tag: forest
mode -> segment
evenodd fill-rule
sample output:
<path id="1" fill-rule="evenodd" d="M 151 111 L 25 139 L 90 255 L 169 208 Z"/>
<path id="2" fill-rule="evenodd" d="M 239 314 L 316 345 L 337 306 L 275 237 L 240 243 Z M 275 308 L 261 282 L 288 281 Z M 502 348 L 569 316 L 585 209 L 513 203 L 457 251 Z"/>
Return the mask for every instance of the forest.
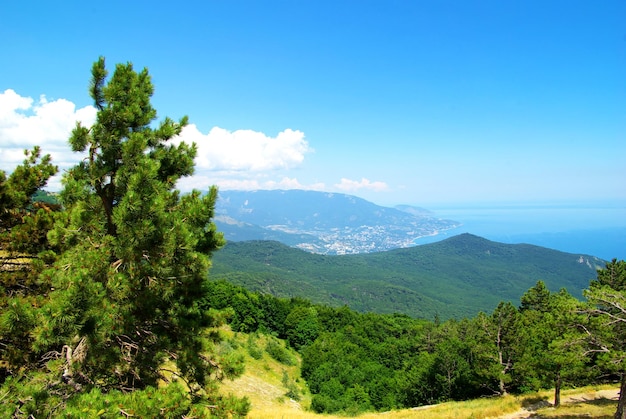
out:
<path id="1" fill-rule="evenodd" d="M 405 315 L 358 312 L 348 307 L 332 307 L 299 298 L 280 298 L 246 289 L 211 275 L 211 256 L 226 244 L 213 222 L 217 188 L 183 194 L 176 189 L 176 181 L 193 173 L 196 145 L 173 141 L 187 123 L 187 117 L 155 123 L 156 111 L 149 102 L 154 90 L 147 70 L 136 71 L 130 63 L 118 64 L 110 77 L 102 57 L 92 67 L 89 93 L 99 113 L 93 127 L 77 124 L 69 139 L 70 148 L 85 158 L 63 175 L 61 192 L 54 196 L 44 192 L 48 181 L 59 170 L 39 147 L 25 151 L 25 161 L 9 174 L 0 172 L 0 415 L 4 417 L 245 417 L 251 408 L 249 400 L 219 393 L 219 382 L 241 375 L 246 367 L 243 358 L 225 349 L 220 328 L 228 327 L 237 332 L 262 334 L 281 339 L 301 356 L 301 371 L 312 397 L 310 408 L 315 412 L 354 415 L 368 411 L 382 411 L 478 397 L 525 393 L 547 388 L 554 389 L 554 405 L 559 405 L 560 389 L 593 383 L 620 383 L 622 389 L 615 417 L 626 419 L 626 262 L 614 260 L 599 270 L 579 300 L 564 289 L 552 293 L 541 279 L 523 294 L 518 306 L 504 300 L 491 312 L 472 317 L 428 320 Z M 285 365 L 295 362 L 279 343 L 265 350 Z M 249 345 L 251 357 L 259 349 Z"/>
<path id="2" fill-rule="evenodd" d="M 442 319 L 472 317 L 482 311 L 490 311 L 502 301 L 514 301 L 517 305 L 521 296 L 541 278 L 553 292 L 565 287 L 574 296 L 582 300 L 582 291 L 596 275 L 597 269 L 605 266 L 606 262 L 596 258 L 566 253 L 527 244 L 506 244 L 494 242 L 471 234 L 460 234 L 436 243 L 374 253 L 351 255 L 317 255 L 273 241 L 230 241 L 212 256 L 211 277 L 223 279 L 251 290 L 283 297 L 302 297 L 316 303 L 338 307 L 347 305 L 357 311 L 392 314 L 400 313 L 419 318 L 432 319 L 436 316 Z"/>

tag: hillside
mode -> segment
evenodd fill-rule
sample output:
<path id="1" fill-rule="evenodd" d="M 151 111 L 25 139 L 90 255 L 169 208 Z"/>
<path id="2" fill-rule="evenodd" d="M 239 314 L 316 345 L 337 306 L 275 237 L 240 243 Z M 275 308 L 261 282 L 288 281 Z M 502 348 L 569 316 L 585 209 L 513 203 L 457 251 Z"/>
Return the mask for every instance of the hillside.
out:
<path id="1" fill-rule="evenodd" d="M 261 419 L 281 417 L 303 419 L 325 418 L 323 419 L 345 418 L 346 414 L 317 414 L 310 409 L 311 396 L 300 374 L 302 359 L 295 351 L 287 350 L 296 361 L 294 365 L 286 365 L 272 358 L 265 348 L 269 340 L 273 340 L 286 348 L 285 342 L 260 334 L 233 333 L 226 327 L 219 331 L 225 337 L 228 348 L 244 358 L 246 367 L 243 375 L 233 380 L 224 380 L 220 386 L 220 392 L 225 395 L 233 394 L 239 397 L 247 397 L 251 403 L 251 410 L 247 417 Z M 554 396 L 553 389 L 532 393 L 482 398 L 464 401 L 450 401 L 443 403 L 383 412 L 371 412 L 358 415 L 364 419 L 375 419 L 380 418 L 395 419 L 420 417 L 425 419 L 456 418 L 462 417 L 514 419 L 523 418 L 539 414 L 543 417 L 571 418 L 576 417 L 603 418 L 611 417 L 616 407 L 619 390 L 615 385 L 596 385 L 587 387 L 563 390 L 560 409 L 555 410 L 551 403 Z"/>
<path id="2" fill-rule="evenodd" d="M 277 242 L 261 241 L 231 242 L 213 256 L 212 279 L 228 279 L 251 290 L 283 297 L 304 297 L 314 302 L 336 306 L 347 305 L 357 311 L 387 313 L 398 312 L 421 318 L 444 318 L 473 316 L 480 311 L 491 312 L 500 301 L 518 302 L 521 295 L 539 280 L 543 280 L 551 290 L 556 291 L 563 287 L 578 298 L 596 274 L 596 269 L 605 265 L 603 261 L 592 256 L 573 254 L 525 244 L 505 244 L 491 241 L 469 234 L 462 234 L 437 243 L 414 247 L 360 255 L 319 255 L 292 248 Z"/>

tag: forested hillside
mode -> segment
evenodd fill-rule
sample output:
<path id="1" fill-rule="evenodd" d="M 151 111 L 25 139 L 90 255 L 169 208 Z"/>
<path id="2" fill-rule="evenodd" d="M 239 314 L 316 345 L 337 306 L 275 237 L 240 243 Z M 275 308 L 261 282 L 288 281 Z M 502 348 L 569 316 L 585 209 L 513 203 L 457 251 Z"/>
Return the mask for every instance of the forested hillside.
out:
<path id="1" fill-rule="evenodd" d="M 252 290 L 283 297 L 299 296 L 320 303 L 336 306 L 346 305 L 358 311 L 385 313 L 403 313 L 411 316 L 432 319 L 436 316 L 443 318 L 473 316 L 480 311 L 490 311 L 501 301 L 519 302 L 520 296 L 538 280 L 543 280 L 553 292 L 563 288 L 582 299 L 582 291 L 596 275 L 596 269 L 603 266 L 603 261 L 591 256 L 570 254 L 530 245 L 513 245 L 494 242 L 468 234 L 464 234 L 439 242 L 421 246 L 362 255 L 321 256 L 290 248 L 279 243 L 258 241 L 229 243 L 213 256 L 213 275 L 244 286 Z"/>
<path id="2" fill-rule="evenodd" d="M 369 410 L 383 410 L 512 393 L 517 394 L 548 388 L 554 389 L 554 404 L 559 405 L 561 388 L 596 383 L 617 382 L 623 374 L 623 331 L 613 328 L 617 335 L 605 335 L 613 310 L 598 310 L 577 300 L 565 291 L 550 292 L 541 280 L 522 295 L 520 304 L 500 303 L 494 310 L 468 318 L 442 322 L 417 319 L 397 314 L 358 313 L 346 307 L 333 308 L 296 298 L 281 299 L 265 294 L 254 293 L 224 281 L 212 282 L 208 306 L 231 312 L 230 324 L 234 331 L 268 334 L 282 338 L 302 355 L 302 373 L 312 394 L 311 408 L 317 412 L 353 414 Z M 623 281 L 626 274 L 626 262 L 611 262 L 592 284 L 587 296 L 596 303 L 618 276 Z M 251 353 L 259 349 L 249 346 Z M 610 304 L 621 303 L 614 299 Z"/>

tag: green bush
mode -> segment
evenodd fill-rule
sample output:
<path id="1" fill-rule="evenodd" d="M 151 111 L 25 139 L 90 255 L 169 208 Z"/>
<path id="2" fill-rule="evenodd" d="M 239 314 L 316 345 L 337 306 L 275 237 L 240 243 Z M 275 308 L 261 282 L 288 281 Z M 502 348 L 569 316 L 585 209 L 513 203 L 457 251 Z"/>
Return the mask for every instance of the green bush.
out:
<path id="1" fill-rule="evenodd" d="M 97 388 L 81 393 L 76 393 L 68 398 L 63 405 L 63 399 L 58 394 L 57 388 L 46 385 L 39 375 L 19 380 L 9 377 L 0 389 L 4 397 L 0 407 L 0 416 L 17 418 L 38 417 L 55 417 L 82 418 L 86 417 L 113 418 L 124 416 L 160 418 L 177 418 L 184 417 L 209 418 L 244 417 L 251 408 L 248 399 L 237 399 L 214 396 L 197 403 L 192 400 L 184 387 L 176 382 L 157 388 L 151 387 L 126 393 L 116 390 L 103 393 Z M 216 408 L 210 408 L 209 405 L 220 405 Z"/>
<path id="2" fill-rule="evenodd" d="M 282 382 L 283 386 L 287 389 L 285 396 L 293 400 L 297 401 L 301 400 L 300 392 L 295 382 L 291 380 L 287 372 L 288 371 L 283 370 Z"/>
<path id="3" fill-rule="evenodd" d="M 249 335 L 247 340 L 246 347 L 248 354 L 254 359 L 258 360 L 262 359 L 263 355 L 263 351 L 258 345 L 253 335 Z"/>
<path id="4" fill-rule="evenodd" d="M 274 359 L 279 362 L 285 365 L 290 366 L 296 365 L 296 358 L 283 346 L 278 341 L 274 339 L 270 339 L 267 344 L 265 349 L 268 354 Z"/>

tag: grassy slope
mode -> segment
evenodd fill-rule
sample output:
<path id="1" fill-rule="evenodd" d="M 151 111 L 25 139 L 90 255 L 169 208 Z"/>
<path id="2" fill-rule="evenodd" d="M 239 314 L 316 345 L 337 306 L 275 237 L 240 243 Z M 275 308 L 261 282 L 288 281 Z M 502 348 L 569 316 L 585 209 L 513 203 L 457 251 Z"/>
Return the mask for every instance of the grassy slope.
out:
<path id="1" fill-rule="evenodd" d="M 316 302 L 333 306 L 347 305 L 356 310 L 385 313 L 400 312 L 416 317 L 429 318 L 470 317 L 481 311 L 491 312 L 500 301 L 518 301 L 521 295 L 539 280 L 543 280 L 551 290 L 556 291 L 563 287 L 576 296 L 595 278 L 595 267 L 604 265 L 603 261 L 589 256 L 571 254 L 530 245 L 512 245 L 493 242 L 466 233 L 443 241 L 421 246 L 370 254 L 335 256 L 318 255 L 291 248 L 276 242 L 255 241 L 251 242 L 232 242 L 213 256 L 212 279 L 223 278 L 252 290 L 284 297 L 300 296 Z"/>
<path id="2" fill-rule="evenodd" d="M 252 402 L 253 410 L 249 417 L 253 418 L 261 412 L 275 412 L 280 411 L 289 412 L 285 417 L 298 417 L 294 415 L 305 411 L 310 405 L 310 397 L 305 382 L 300 376 L 300 357 L 293 351 L 289 351 L 298 360 L 296 365 L 285 365 L 271 358 L 267 352 L 263 351 L 261 360 L 251 357 L 247 348 L 249 341 L 249 335 L 241 333 L 234 333 L 228 330 L 222 330 L 223 334 L 232 347 L 236 347 L 237 352 L 245 356 L 245 371 L 244 375 L 234 380 L 224 380 L 221 386 L 221 392 L 225 394 L 233 394 L 241 397 L 246 396 Z M 291 383 L 297 387 L 301 400 L 294 400 L 286 395 L 289 389 L 285 385 L 285 373 Z M 269 337 L 262 335 L 252 335 L 253 343 L 259 348 L 264 348 Z M 277 417 L 271 414 L 272 418 Z"/>

